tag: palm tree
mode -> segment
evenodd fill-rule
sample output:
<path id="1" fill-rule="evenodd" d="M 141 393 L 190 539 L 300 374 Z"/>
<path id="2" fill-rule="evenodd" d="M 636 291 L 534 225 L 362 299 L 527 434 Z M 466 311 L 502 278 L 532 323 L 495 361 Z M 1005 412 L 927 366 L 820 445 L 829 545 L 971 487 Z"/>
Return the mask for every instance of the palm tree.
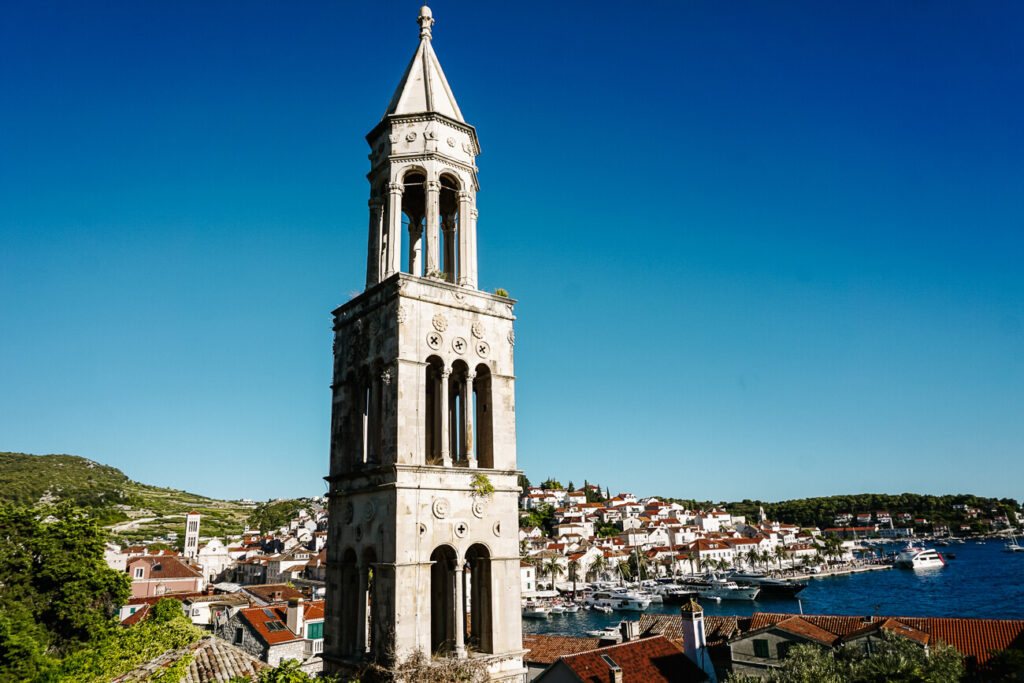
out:
<path id="1" fill-rule="evenodd" d="M 759 552 L 756 547 L 752 547 L 746 554 L 746 558 L 752 570 L 756 568 L 756 565 L 759 559 Z"/>
<path id="2" fill-rule="evenodd" d="M 568 563 L 568 574 L 573 586 L 572 592 L 575 599 L 576 591 L 577 575 L 580 567 L 578 559 L 571 559 Z"/>
<path id="3" fill-rule="evenodd" d="M 602 553 L 594 557 L 588 568 L 588 574 L 592 573 L 595 578 L 600 578 L 607 569 L 608 563 L 603 553 Z"/>
<path id="4" fill-rule="evenodd" d="M 551 586 L 554 591 L 559 576 L 565 573 L 565 571 L 559 562 L 557 556 L 552 556 L 545 562 L 543 562 L 540 569 L 543 575 L 550 575 L 552 579 Z"/>
<path id="5" fill-rule="evenodd" d="M 784 545 L 779 545 L 775 547 L 774 555 L 778 562 L 780 573 L 782 569 L 782 563 L 786 556 L 786 551 Z"/>

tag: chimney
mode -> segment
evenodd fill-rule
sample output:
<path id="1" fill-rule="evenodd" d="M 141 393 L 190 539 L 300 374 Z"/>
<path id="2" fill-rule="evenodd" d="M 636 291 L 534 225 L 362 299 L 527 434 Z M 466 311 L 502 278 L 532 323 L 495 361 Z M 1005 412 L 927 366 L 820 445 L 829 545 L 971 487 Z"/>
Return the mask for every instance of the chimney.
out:
<path id="1" fill-rule="evenodd" d="M 635 640 L 639 637 L 639 621 L 633 621 L 623 620 L 620 624 L 620 628 L 621 638 L 623 643 Z"/>
<path id="2" fill-rule="evenodd" d="M 280 590 L 274 590 L 272 593 L 272 599 L 275 601 L 281 601 L 283 592 Z"/>
<path id="3" fill-rule="evenodd" d="M 303 637 L 304 601 L 302 598 L 288 600 L 287 615 L 287 628 L 299 637 Z"/>
<path id="4" fill-rule="evenodd" d="M 622 683 L 623 679 L 623 673 L 621 667 L 617 666 L 611 666 L 609 673 L 609 683 Z"/>
<path id="5" fill-rule="evenodd" d="M 213 584 L 209 583 L 206 587 L 206 594 L 211 596 L 214 595 L 215 589 Z"/>

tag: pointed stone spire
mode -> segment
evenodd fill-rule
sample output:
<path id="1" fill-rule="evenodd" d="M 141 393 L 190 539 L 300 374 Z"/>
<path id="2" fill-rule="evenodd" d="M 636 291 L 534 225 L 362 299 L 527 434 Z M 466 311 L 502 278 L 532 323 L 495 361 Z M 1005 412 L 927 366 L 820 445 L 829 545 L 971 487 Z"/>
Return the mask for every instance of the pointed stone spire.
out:
<path id="1" fill-rule="evenodd" d="M 389 104 L 384 116 L 435 112 L 464 123 L 461 112 L 431 44 L 433 20 L 431 9 L 425 4 L 421 9 L 417 19 L 420 29 L 420 43 L 401 80 Z"/>

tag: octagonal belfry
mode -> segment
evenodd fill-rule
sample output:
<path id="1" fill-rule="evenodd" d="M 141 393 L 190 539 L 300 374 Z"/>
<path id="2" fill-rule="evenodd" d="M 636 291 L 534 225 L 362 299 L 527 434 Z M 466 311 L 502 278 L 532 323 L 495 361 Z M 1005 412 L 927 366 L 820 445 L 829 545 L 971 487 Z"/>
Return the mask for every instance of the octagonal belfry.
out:
<path id="1" fill-rule="evenodd" d="M 329 487 L 330 504 L 324 657 L 326 671 L 344 671 L 370 660 L 388 664 L 404 661 L 417 652 L 477 659 L 495 681 L 523 678 L 520 597 L 513 350 L 514 300 L 477 290 L 476 209 L 478 143 L 475 129 L 465 122 L 431 45 L 432 12 L 425 5 L 419 13 L 420 43 L 380 123 L 368 135 L 371 157 L 366 291 L 334 311 L 335 344 Z"/>

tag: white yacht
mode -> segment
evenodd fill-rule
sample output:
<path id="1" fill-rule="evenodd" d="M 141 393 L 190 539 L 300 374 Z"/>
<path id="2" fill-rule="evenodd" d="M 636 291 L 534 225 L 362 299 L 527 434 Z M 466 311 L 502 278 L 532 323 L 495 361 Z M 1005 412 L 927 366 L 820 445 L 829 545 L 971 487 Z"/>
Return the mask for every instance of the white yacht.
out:
<path id="1" fill-rule="evenodd" d="M 705 580 L 689 582 L 687 586 L 696 592 L 700 598 L 726 600 L 755 600 L 760 592 L 760 587 L 756 586 L 741 587 L 736 582 L 721 578 L 713 574 Z"/>
<path id="2" fill-rule="evenodd" d="M 944 558 L 936 550 L 925 548 L 922 546 L 916 546 L 910 543 L 899 553 L 895 562 L 895 566 L 904 568 L 917 569 L 944 567 L 946 563 Z"/>
<path id="3" fill-rule="evenodd" d="M 627 590 L 617 589 L 615 590 L 598 590 L 588 597 L 589 604 L 596 607 L 609 607 L 615 610 L 636 611 L 642 611 L 648 608 L 651 602 L 647 597 Z"/>
<path id="4" fill-rule="evenodd" d="M 528 618 L 547 618 L 550 613 L 550 608 L 541 603 L 527 602 L 523 607 L 522 612 L 522 616 Z"/>
<path id="5" fill-rule="evenodd" d="M 1003 552 L 1024 552 L 1024 547 L 1019 544 L 1015 536 L 1011 535 L 1010 540 L 1005 543 L 1003 548 Z"/>

